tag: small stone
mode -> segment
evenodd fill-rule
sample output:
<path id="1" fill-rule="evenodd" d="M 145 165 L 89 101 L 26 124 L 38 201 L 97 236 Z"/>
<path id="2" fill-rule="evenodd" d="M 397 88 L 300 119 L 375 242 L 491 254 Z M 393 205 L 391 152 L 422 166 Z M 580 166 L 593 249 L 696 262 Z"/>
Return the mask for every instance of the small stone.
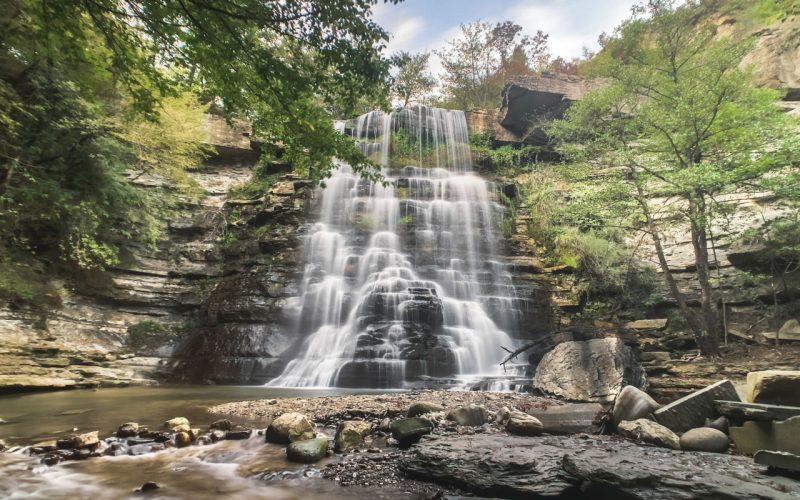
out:
<path id="1" fill-rule="evenodd" d="M 58 449 L 72 449 L 75 447 L 74 440 L 71 438 L 62 438 L 64 439 L 60 439 L 56 440 L 56 445 Z"/>
<path id="2" fill-rule="evenodd" d="M 386 439 L 386 445 L 394 447 L 399 446 L 399 442 L 397 439 L 390 437 Z"/>
<path id="3" fill-rule="evenodd" d="M 188 431 L 191 441 L 195 441 L 201 434 L 201 430 L 198 428 L 193 428 Z"/>
<path id="4" fill-rule="evenodd" d="M 622 420 L 633 421 L 647 417 L 662 406 L 646 393 L 638 388 L 629 385 L 623 388 L 614 403 L 612 417 L 612 427 L 615 428 Z"/>
<path id="5" fill-rule="evenodd" d="M 723 453 L 728 450 L 730 443 L 728 438 L 722 431 L 708 427 L 702 427 L 689 430 L 682 435 L 679 440 L 681 449 L 687 451 L 697 451 L 719 453 Z"/>
<path id="6" fill-rule="evenodd" d="M 190 445 L 192 441 L 190 435 L 186 432 L 179 432 L 175 434 L 175 446 L 179 448 L 185 447 Z"/>
<path id="7" fill-rule="evenodd" d="M 334 440 L 335 444 L 334 449 L 339 452 L 343 452 L 349 449 L 359 447 L 364 445 L 364 438 L 372 432 L 372 426 L 369 422 L 363 421 L 343 421 L 338 425 Z"/>
<path id="8" fill-rule="evenodd" d="M 129 422 L 121 425 L 116 432 L 116 436 L 122 438 L 132 437 L 138 434 L 139 430 L 139 424 L 135 422 Z"/>
<path id="9" fill-rule="evenodd" d="M 0 452 L 6 449 L 7 447 L 6 443 L 1 438 L 0 440 Z"/>
<path id="10" fill-rule="evenodd" d="M 433 424 L 427 420 L 417 417 L 406 418 L 393 421 L 391 425 L 392 436 L 402 445 L 407 445 L 417 440 L 422 436 L 433 431 Z"/>
<path id="11" fill-rule="evenodd" d="M 388 417 L 381 420 L 377 427 L 378 430 L 381 431 L 386 432 L 390 432 L 391 428 L 391 421 Z"/>
<path id="12" fill-rule="evenodd" d="M 250 438 L 251 432 L 248 430 L 243 430 L 241 431 L 228 431 L 225 435 L 225 440 L 242 440 Z"/>
<path id="13" fill-rule="evenodd" d="M 300 440 L 290 443 L 286 450 L 287 454 L 287 458 L 291 461 L 302 463 L 310 463 L 315 462 L 325 457 L 328 449 L 328 441 L 325 437 L 305 440 Z"/>
<path id="14" fill-rule="evenodd" d="M 506 424 L 506 430 L 513 434 L 525 436 L 535 436 L 541 434 L 543 430 L 543 424 L 535 417 L 523 412 L 516 410 L 510 412 L 508 420 Z"/>
<path id="15" fill-rule="evenodd" d="M 200 446 L 213 444 L 211 438 L 207 435 L 201 435 L 203 436 L 199 436 L 195 442 L 196 445 L 200 445 Z"/>
<path id="16" fill-rule="evenodd" d="M 407 417 L 416 417 L 427 413 L 444 411 L 446 409 L 441 405 L 427 401 L 421 401 L 412 404 L 409 408 L 407 412 Z"/>
<path id="17" fill-rule="evenodd" d="M 209 429 L 217 429 L 225 431 L 230 431 L 232 427 L 232 422 L 227 419 L 220 419 L 210 424 Z"/>
<path id="18" fill-rule="evenodd" d="M 674 449 L 680 449 L 680 442 L 678 436 L 668 428 L 651 420 L 645 419 L 639 419 L 634 421 L 623 421 L 618 424 L 617 430 L 620 435 L 636 441 L 640 441 L 658 446 Z"/>
<path id="19" fill-rule="evenodd" d="M 73 447 L 76 448 L 83 448 L 94 447 L 98 445 L 99 443 L 98 431 L 94 431 L 92 432 L 86 433 L 75 436 L 72 437 Z"/>
<path id="20" fill-rule="evenodd" d="M 76 449 L 71 452 L 68 458 L 71 460 L 82 460 L 87 459 L 92 455 L 92 451 L 88 449 Z"/>
<path id="21" fill-rule="evenodd" d="M 184 417 L 177 417 L 172 419 L 171 419 L 164 422 L 163 427 L 170 430 L 177 432 L 176 428 L 185 426 L 185 429 L 188 431 L 190 424 L 188 419 Z"/>
<path id="22" fill-rule="evenodd" d="M 144 492 L 157 490 L 161 488 L 158 484 L 152 481 L 147 481 L 149 482 L 146 482 L 139 488 L 135 491 L 141 492 Z"/>
<path id="23" fill-rule="evenodd" d="M 503 423 L 508 419 L 510 415 L 510 411 L 508 407 L 503 407 L 499 410 L 498 410 L 495 416 L 495 422 L 501 424 Z"/>
<path id="24" fill-rule="evenodd" d="M 213 442 L 217 442 L 225 439 L 226 437 L 226 432 L 221 430 L 216 429 L 209 432 L 209 436 L 212 441 Z"/>
<path id="25" fill-rule="evenodd" d="M 291 412 L 285 413 L 274 419 L 267 428 L 265 438 L 267 442 L 282 444 L 287 444 L 296 441 L 312 440 L 316 435 L 314 423 L 305 415 L 298 413 Z"/>
<path id="26" fill-rule="evenodd" d="M 470 406 L 457 408 L 448 412 L 446 418 L 457 423 L 459 425 L 476 427 L 488 422 L 488 417 L 486 409 L 482 406 L 474 406 Z"/>

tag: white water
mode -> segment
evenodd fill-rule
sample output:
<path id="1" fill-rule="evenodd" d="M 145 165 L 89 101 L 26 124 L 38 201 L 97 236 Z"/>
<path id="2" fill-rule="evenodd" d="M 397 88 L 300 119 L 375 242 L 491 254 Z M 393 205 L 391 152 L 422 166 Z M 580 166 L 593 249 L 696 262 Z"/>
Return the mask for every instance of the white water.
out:
<path id="1" fill-rule="evenodd" d="M 355 175 L 349 165 L 341 164 L 319 193 L 320 215 L 305 244 L 305 267 L 298 313 L 298 335 L 308 335 L 298 355 L 269 386 L 304 387 L 354 386 L 361 387 L 402 387 L 404 383 L 425 375 L 442 377 L 491 375 L 501 373 L 498 364 L 511 340 L 496 323 L 508 324 L 516 317 L 514 288 L 507 267 L 498 260 L 499 225 L 504 207 L 495 201 L 494 187 L 473 173 L 464 112 L 416 106 L 391 113 L 371 112 L 348 124 L 337 123 L 342 133 L 349 129 L 367 155 L 379 162 L 388 184 L 369 182 Z M 486 312 L 493 311 L 494 321 Z M 400 154 L 405 163 L 398 164 Z"/>

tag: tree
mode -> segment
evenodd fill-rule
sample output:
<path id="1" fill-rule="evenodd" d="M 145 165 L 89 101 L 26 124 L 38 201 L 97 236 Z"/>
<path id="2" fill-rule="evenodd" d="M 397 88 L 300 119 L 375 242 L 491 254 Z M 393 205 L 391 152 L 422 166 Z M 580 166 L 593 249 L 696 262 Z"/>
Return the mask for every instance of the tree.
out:
<path id="1" fill-rule="evenodd" d="M 596 75 L 608 79 L 604 88 L 590 93 L 568 111 L 566 119 L 555 124 L 552 130 L 568 157 L 586 162 L 586 174 L 602 179 L 603 188 L 624 189 L 635 203 L 636 211 L 619 215 L 649 233 L 666 285 L 705 354 L 718 354 L 719 304 L 712 288 L 710 250 L 714 244 L 713 223 L 736 207 L 725 202 L 725 194 L 761 189 L 769 179 L 797 166 L 799 153 L 796 126 L 775 104 L 777 92 L 754 87 L 750 73 L 737 67 L 750 44 L 718 35 L 713 24 L 698 16 L 698 2 L 690 2 L 678 8 L 670 0 L 654 0 L 626 21 L 595 63 Z M 691 240 L 701 303 L 699 316 L 692 310 L 669 269 L 663 237 L 666 227 L 685 223 Z"/>
<path id="2" fill-rule="evenodd" d="M 522 35 L 522 27 L 510 21 L 501 22 L 493 26 L 485 22 L 478 21 L 473 23 L 461 25 L 461 33 L 459 37 L 448 42 L 447 48 L 434 52 L 440 56 L 445 72 L 443 79 L 443 89 L 446 95 L 446 105 L 452 105 L 464 109 L 484 107 L 494 107 L 501 91 L 508 79 L 514 76 L 530 74 L 533 70 L 530 65 L 532 60 L 537 69 L 543 69 L 537 66 L 550 57 L 547 47 L 548 35 L 539 30 L 533 38 Z"/>
<path id="3" fill-rule="evenodd" d="M 392 93 L 395 98 L 403 102 L 404 107 L 408 106 L 409 102 L 423 97 L 433 89 L 436 83 L 435 79 L 427 72 L 427 68 L 430 54 L 426 52 L 413 55 L 405 51 L 401 51 L 391 57 L 391 63 L 396 69 L 396 73 L 392 80 Z"/>

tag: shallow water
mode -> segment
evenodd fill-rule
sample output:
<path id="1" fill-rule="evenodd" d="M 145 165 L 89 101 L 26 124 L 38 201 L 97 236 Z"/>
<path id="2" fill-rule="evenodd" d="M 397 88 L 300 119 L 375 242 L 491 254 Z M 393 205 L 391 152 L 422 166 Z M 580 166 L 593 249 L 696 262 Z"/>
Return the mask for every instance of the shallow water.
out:
<path id="1" fill-rule="evenodd" d="M 343 488 L 330 481 L 318 478 L 318 469 L 337 457 L 327 459 L 312 466 L 293 464 L 286 461 L 284 446 L 265 444 L 262 437 L 256 435 L 245 441 L 223 441 L 213 445 L 173 449 L 141 456 L 104 457 L 64 463 L 50 467 L 40 464 L 38 458 L 19 453 L 0 453 L 0 498 L 90 498 L 95 499 L 145 497 L 134 490 L 147 481 L 156 481 L 162 488 L 145 496 L 148 498 L 191 498 L 197 500 L 208 498 L 248 498 L 293 499 L 415 498 L 410 494 L 393 488 L 381 489 Z M 157 429 L 165 419 L 185 415 L 194 425 L 205 427 L 217 417 L 207 412 L 207 407 L 219 403 L 244 400 L 300 396 L 307 397 L 364 393 L 370 391 L 277 389 L 261 387 L 177 386 L 173 387 L 146 387 L 82 390 L 18 395 L 0 397 L 0 416 L 8 423 L 0 425 L 0 437 L 8 443 L 26 443 L 63 436 L 75 432 L 99 430 L 102 438 L 109 435 L 122 423 L 132 420 Z M 241 424 L 259 427 L 265 423 L 239 419 Z"/>

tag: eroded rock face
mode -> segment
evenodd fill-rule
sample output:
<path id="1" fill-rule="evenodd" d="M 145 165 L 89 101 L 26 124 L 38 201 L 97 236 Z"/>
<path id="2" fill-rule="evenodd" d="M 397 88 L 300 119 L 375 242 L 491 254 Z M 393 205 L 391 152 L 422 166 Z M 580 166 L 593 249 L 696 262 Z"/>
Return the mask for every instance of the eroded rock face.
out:
<path id="1" fill-rule="evenodd" d="M 685 453 L 662 448 L 644 447 L 609 436 L 594 436 L 588 439 L 570 436 L 517 437 L 478 434 L 466 439 L 459 436 L 447 436 L 431 441 L 425 440 L 412 447 L 400 460 L 400 469 L 412 477 L 461 488 L 486 497 L 525 498 L 569 498 L 667 500 L 684 499 L 729 498 L 785 499 L 794 498 L 797 484 L 794 480 L 764 474 L 766 468 L 745 457 L 714 454 Z"/>
<path id="2" fill-rule="evenodd" d="M 543 357 L 537 367 L 533 382 L 534 387 L 544 392 L 570 400 L 606 402 L 612 401 L 625 385 L 646 388 L 646 376 L 633 351 L 618 338 L 610 337 L 577 342 L 573 341 L 561 343 Z"/>

